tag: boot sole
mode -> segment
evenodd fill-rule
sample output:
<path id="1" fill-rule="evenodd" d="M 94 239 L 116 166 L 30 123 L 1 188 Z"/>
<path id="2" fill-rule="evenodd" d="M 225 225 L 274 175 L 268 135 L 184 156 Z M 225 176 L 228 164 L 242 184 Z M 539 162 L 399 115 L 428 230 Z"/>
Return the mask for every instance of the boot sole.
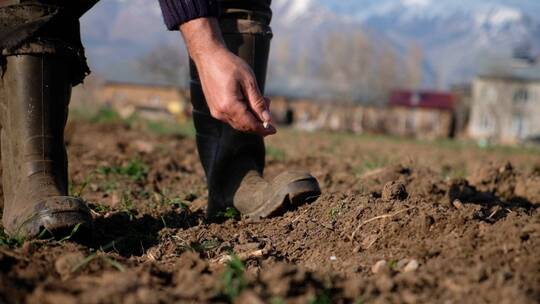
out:
<path id="1" fill-rule="evenodd" d="M 314 178 L 310 178 L 306 179 L 298 180 L 287 184 L 279 189 L 275 189 L 274 194 L 269 201 L 260 208 L 250 213 L 245 215 L 252 219 L 258 219 L 271 217 L 281 215 L 286 212 L 297 208 L 305 203 L 311 203 L 315 201 L 320 197 L 321 193 L 320 187 L 317 180 Z"/>
<path id="2" fill-rule="evenodd" d="M 92 230 L 92 218 L 90 214 L 86 214 L 79 211 L 59 211 L 55 212 L 42 212 L 29 219 L 15 232 L 9 235 L 21 235 L 28 239 L 32 239 L 38 237 L 49 237 L 60 238 L 77 235 L 90 235 Z M 73 229 L 79 224 L 77 231 Z"/>
<path id="3" fill-rule="evenodd" d="M 55 238 L 63 238 L 67 237 L 74 238 L 84 238 L 91 235 L 92 229 L 92 218 L 90 214 L 86 214 L 76 211 L 64 211 L 62 212 L 53 212 L 47 215 L 47 214 L 40 217 L 42 223 L 37 230 L 41 232 L 44 228 L 47 234 Z M 75 231 L 75 226 L 78 229 Z"/>

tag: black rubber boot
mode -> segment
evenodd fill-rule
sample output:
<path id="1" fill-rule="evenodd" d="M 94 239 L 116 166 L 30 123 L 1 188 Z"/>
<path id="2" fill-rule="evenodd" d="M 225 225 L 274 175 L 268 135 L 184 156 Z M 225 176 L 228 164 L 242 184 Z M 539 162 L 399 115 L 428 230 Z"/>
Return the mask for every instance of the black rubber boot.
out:
<path id="1" fill-rule="evenodd" d="M 71 88 L 70 71 L 63 59 L 52 55 L 21 55 L 7 57 L 6 71 L 0 81 L 0 104 L 2 175 L 4 197 L 3 226 L 9 235 L 30 238 L 36 237 L 45 229 L 54 235 L 69 233 L 78 223 L 89 227 L 91 223 L 91 216 L 88 208 L 81 199 L 68 196 L 68 165 L 63 133 L 67 118 Z"/>
<path id="2" fill-rule="evenodd" d="M 192 72 L 191 91 L 194 123 L 197 131 L 197 143 L 200 158 L 206 174 L 209 193 L 207 214 L 210 219 L 217 217 L 229 207 L 236 207 L 243 215 L 253 218 L 259 218 L 272 216 L 294 205 L 315 200 L 320 194 L 320 190 L 317 180 L 308 173 L 298 172 L 286 172 L 269 183 L 262 178 L 265 164 L 265 148 L 263 138 L 259 136 L 238 132 L 228 125 L 211 117 L 194 64 L 190 67 Z M 266 74 L 271 35 L 270 26 L 251 20 L 226 19 L 221 21 L 221 27 L 227 47 L 234 53 L 246 61 L 252 68 L 256 76 L 259 88 L 264 92 Z"/>

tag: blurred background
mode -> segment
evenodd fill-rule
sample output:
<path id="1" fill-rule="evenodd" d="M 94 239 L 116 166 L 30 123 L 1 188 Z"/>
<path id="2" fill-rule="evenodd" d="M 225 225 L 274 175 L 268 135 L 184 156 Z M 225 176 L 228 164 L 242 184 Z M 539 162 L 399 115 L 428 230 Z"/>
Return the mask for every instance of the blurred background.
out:
<path id="1" fill-rule="evenodd" d="M 514 144 L 534 144 L 540 137 L 540 0 L 273 0 L 274 18 L 272 23 L 274 35 L 269 68 L 267 95 L 273 96 L 273 112 L 278 122 L 300 129 L 312 131 L 320 130 L 400 136 L 422 139 L 472 139 L 483 147 L 493 143 Z M 83 37 L 93 74 L 75 93 L 74 102 L 99 102 L 115 109 L 124 117 L 137 113 L 152 119 L 171 119 L 183 122 L 189 121 L 187 55 L 179 33 L 166 31 L 157 0 L 102 0 L 82 20 Z"/>

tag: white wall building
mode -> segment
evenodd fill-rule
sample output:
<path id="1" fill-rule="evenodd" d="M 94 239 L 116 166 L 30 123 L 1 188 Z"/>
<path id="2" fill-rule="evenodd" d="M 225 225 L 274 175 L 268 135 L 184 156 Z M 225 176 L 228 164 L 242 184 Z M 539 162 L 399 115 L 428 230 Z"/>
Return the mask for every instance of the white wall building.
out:
<path id="1" fill-rule="evenodd" d="M 504 70 L 476 77 L 472 87 L 472 97 L 471 114 L 469 126 L 469 136 L 476 139 L 509 144 L 518 143 L 536 138 L 540 139 L 540 65 L 514 66 Z"/>

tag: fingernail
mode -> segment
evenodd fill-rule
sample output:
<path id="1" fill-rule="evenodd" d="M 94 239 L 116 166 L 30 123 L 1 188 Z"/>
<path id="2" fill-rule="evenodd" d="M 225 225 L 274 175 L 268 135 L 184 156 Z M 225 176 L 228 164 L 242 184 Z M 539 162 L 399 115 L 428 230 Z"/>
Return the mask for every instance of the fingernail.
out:
<path id="1" fill-rule="evenodd" d="M 270 113 L 266 110 L 262 112 L 262 116 L 263 120 L 265 123 L 269 123 L 271 121 L 271 117 Z"/>

